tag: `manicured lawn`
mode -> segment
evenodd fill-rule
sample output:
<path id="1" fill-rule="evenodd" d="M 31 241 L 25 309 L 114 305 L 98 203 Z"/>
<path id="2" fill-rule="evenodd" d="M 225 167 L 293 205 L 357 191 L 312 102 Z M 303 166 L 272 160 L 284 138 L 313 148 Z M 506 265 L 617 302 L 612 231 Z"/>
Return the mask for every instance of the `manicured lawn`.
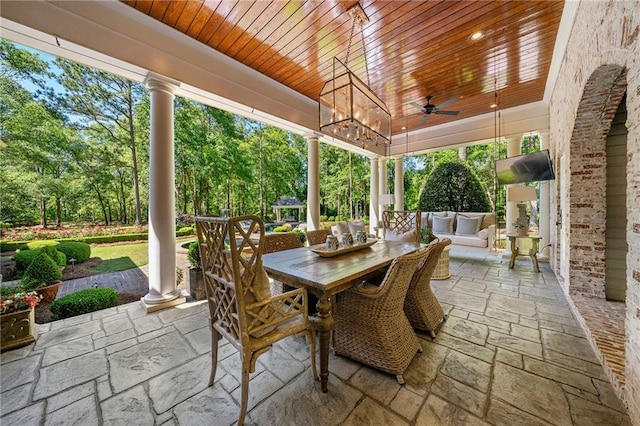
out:
<path id="1" fill-rule="evenodd" d="M 140 243 L 116 245 L 97 245 L 92 247 L 92 257 L 98 257 L 104 261 L 93 269 L 95 273 L 106 273 L 122 271 L 145 265 L 148 263 L 148 242 Z"/>
<path id="2" fill-rule="evenodd" d="M 114 245 L 93 245 L 91 256 L 100 258 L 104 261 L 93 269 L 93 272 L 97 274 L 115 272 L 126 270 L 145 265 L 148 263 L 148 242 L 138 243 Z M 177 242 L 193 241 L 195 238 L 193 235 L 192 236 L 177 238 Z"/>

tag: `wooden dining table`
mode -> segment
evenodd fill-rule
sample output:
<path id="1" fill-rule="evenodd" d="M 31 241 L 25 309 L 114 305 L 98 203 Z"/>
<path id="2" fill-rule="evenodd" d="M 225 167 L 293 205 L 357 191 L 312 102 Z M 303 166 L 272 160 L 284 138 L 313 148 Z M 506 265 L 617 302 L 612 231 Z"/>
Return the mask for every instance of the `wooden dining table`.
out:
<path id="1" fill-rule="evenodd" d="M 272 278 L 292 286 L 305 288 L 319 299 L 316 306 L 318 312 L 312 319 L 315 323 L 319 338 L 320 352 L 320 375 L 322 391 L 327 393 L 328 375 L 328 364 L 330 337 L 334 322 L 331 310 L 332 304 L 332 299 L 336 294 L 346 290 L 390 265 L 394 259 L 402 255 L 414 252 L 420 248 L 422 244 L 418 243 L 379 240 L 369 247 L 331 257 L 322 257 L 312 250 L 324 245 L 299 248 L 266 254 L 262 255 L 262 260 L 264 268 Z"/>

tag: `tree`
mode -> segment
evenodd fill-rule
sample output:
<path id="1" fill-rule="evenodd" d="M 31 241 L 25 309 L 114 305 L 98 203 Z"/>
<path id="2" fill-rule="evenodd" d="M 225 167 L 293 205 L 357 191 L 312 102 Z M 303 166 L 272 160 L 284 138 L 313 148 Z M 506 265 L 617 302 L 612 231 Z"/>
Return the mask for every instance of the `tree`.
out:
<path id="1" fill-rule="evenodd" d="M 491 206 L 487 193 L 473 171 L 461 161 L 451 161 L 438 164 L 427 179 L 420 200 L 420 211 L 441 211 L 445 210 L 458 212 L 473 211 L 491 211 Z"/>
<path id="2" fill-rule="evenodd" d="M 135 114 L 136 108 L 146 94 L 143 86 L 125 79 L 69 61 L 58 58 L 55 62 L 62 71 L 58 78 L 58 82 L 65 88 L 65 92 L 58 99 L 63 108 L 78 118 L 88 132 L 104 131 L 113 143 L 128 147 L 130 154 L 130 163 L 135 201 L 135 221 L 138 225 L 142 223 L 136 132 L 135 125 L 136 121 Z"/>

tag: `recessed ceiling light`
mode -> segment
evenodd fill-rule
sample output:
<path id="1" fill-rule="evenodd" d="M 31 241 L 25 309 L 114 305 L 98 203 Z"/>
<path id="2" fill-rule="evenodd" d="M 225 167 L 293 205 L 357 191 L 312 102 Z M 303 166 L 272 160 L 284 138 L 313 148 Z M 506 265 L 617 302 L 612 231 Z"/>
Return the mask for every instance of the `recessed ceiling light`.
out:
<path id="1" fill-rule="evenodd" d="M 402 130 L 406 130 L 406 126 L 402 126 L 401 129 Z"/>
<path id="2" fill-rule="evenodd" d="M 491 104 L 490 107 L 491 108 L 496 108 L 497 106 L 497 104 L 493 103 L 495 104 Z"/>
<path id="3" fill-rule="evenodd" d="M 476 32 L 471 35 L 471 39 L 475 41 L 481 39 L 484 35 L 484 33 L 480 31 L 479 31 L 477 32 Z"/>

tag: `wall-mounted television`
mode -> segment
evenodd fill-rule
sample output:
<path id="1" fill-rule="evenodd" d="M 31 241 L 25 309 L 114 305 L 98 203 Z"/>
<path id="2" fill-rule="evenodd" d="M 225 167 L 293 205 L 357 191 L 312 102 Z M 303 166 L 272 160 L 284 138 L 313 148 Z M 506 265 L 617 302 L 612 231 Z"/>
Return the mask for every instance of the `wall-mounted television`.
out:
<path id="1" fill-rule="evenodd" d="M 551 180 L 555 179 L 551 160 L 548 149 L 533 153 L 510 157 L 495 161 L 495 168 L 497 179 L 499 184 L 510 184 Z"/>

